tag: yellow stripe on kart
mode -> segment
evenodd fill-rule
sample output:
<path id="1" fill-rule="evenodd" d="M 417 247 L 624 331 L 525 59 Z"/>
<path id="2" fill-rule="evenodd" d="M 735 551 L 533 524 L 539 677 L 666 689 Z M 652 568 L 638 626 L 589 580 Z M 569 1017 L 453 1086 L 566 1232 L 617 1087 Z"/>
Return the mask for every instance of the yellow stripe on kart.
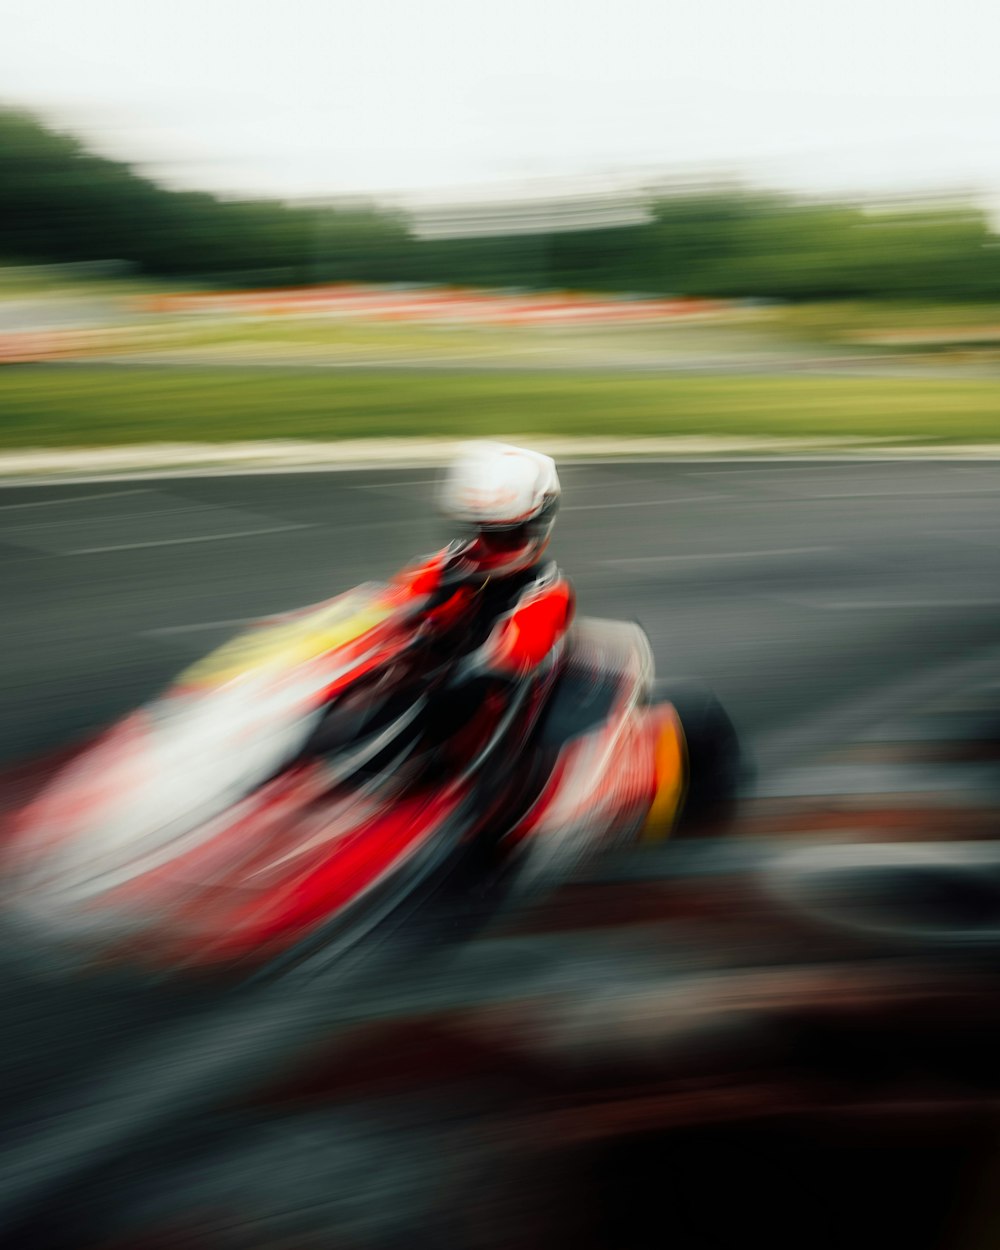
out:
<path id="1" fill-rule="evenodd" d="M 394 608 L 377 600 L 358 597 L 350 602 L 338 601 L 296 620 L 257 627 L 237 636 L 189 668 L 179 680 L 182 685 L 219 685 L 234 679 L 251 670 L 275 664 L 285 667 L 294 667 L 355 640 L 392 616 Z"/>
<path id="2" fill-rule="evenodd" d="M 656 791 L 640 836 L 643 841 L 661 841 L 668 837 L 676 821 L 686 788 L 687 778 L 687 749 L 682 727 L 676 712 L 671 708 L 658 734 L 654 747 L 654 764 L 657 783 Z"/>

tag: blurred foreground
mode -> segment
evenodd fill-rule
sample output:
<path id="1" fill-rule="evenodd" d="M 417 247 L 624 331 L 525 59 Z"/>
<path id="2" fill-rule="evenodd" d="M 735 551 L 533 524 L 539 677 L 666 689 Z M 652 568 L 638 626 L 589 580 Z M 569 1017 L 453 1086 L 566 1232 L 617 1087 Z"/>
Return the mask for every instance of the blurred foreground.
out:
<path id="1" fill-rule="evenodd" d="M 751 1227 L 779 1246 L 844 1244 L 993 1245 L 996 1232 L 991 1180 L 996 1166 L 997 860 L 987 849 L 979 863 L 958 847 L 915 864 L 849 852 L 832 865 L 746 841 L 736 854 L 703 842 L 693 853 L 618 864 L 618 873 L 577 885 L 451 956 L 357 968 L 353 981 L 320 980 L 243 1000 L 173 1003 L 118 991 L 117 1013 L 144 1020 L 146 1039 L 95 1055 L 87 1090 L 49 1082 L 45 1117 L 12 1134 L 1 1209 L 14 1244 L 242 1247 L 595 1246 L 741 1244 Z"/>

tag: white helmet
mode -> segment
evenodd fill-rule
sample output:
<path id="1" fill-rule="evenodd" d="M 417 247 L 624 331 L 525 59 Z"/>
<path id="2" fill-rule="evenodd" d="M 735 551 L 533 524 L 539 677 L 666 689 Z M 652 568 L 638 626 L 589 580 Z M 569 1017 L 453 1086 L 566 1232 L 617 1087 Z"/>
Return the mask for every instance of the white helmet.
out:
<path id="1" fill-rule="evenodd" d="M 446 474 L 441 491 L 441 509 L 446 515 L 475 530 L 475 542 L 469 545 L 468 554 L 484 571 L 509 573 L 531 566 L 546 548 L 559 504 L 560 486 L 554 461 L 544 454 L 500 443 L 486 441 L 466 444 Z"/>

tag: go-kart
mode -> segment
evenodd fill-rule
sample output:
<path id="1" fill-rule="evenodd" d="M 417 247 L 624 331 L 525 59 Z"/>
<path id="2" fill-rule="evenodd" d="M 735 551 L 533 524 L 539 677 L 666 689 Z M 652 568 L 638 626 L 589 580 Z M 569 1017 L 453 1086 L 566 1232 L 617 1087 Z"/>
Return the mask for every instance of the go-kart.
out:
<path id="1" fill-rule="evenodd" d="M 327 958 L 449 887 L 477 891 L 486 879 L 536 883 L 567 873 L 582 857 L 611 846 L 663 836 L 733 791 L 740 763 L 733 725 L 711 696 L 655 698 L 651 647 L 639 625 L 581 618 L 530 676 L 502 682 L 468 674 L 421 626 L 423 604 L 395 585 L 370 584 L 300 612 L 264 620 L 188 670 L 162 695 L 114 725 L 56 775 L 16 817 L 5 847 L 8 915 L 34 947 L 100 963 L 124 960 L 161 971 L 277 969 L 323 950 Z"/>

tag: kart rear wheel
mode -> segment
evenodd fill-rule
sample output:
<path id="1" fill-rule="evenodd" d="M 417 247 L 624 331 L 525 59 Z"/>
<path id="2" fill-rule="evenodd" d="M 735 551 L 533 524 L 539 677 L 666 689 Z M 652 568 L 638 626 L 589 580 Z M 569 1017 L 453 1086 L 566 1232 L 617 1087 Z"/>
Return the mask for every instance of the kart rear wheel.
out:
<path id="1" fill-rule="evenodd" d="M 751 771 L 734 724 L 714 693 L 707 687 L 695 682 L 657 684 L 655 692 L 656 702 L 669 702 L 677 712 L 684 735 L 687 759 L 687 780 L 684 801 L 674 831 L 675 835 L 714 834 L 724 832 L 732 817 L 738 797 L 746 791 Z"/>

